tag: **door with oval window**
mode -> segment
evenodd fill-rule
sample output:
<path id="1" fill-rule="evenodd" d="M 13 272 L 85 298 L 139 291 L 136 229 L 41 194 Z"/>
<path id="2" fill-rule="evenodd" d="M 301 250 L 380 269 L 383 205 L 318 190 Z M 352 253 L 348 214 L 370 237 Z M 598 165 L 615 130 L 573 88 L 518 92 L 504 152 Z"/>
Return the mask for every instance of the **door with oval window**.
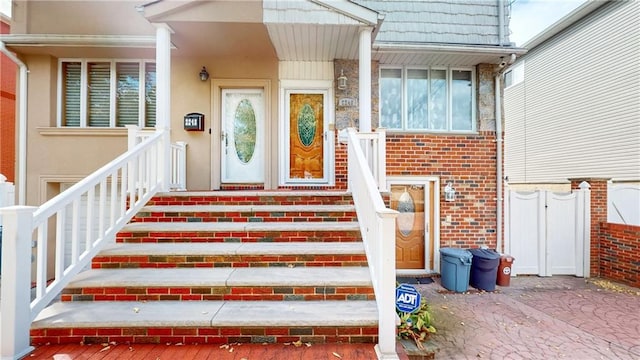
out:
<path id="1" fill-rule="evenodd" d="M 434 200 L 433 195 L 434 181 L 414 181 L 399 180 L 390 184 L 391 196 L 389 206 L 399 212 L 396 222 L 396 270 L 420 273 L 433 271 L 437 268 L 434 259 L 435 243 L 434 232 L 430 225 L 434 223 Z"/>
<path id="2" fill-rule="evenodd" d="M 287 102 L 286 107 L 285 133 L 288 138 L 285 146 L 284 177 L 284 184 L 328 184 L 331 180 L 331 162 L 329 154 L 332 146 L 329 142 L 332 138 L 328 132 L 328 92 L 323 90 L 307 90 L 299 91 L 289 89 L 286 93 Z"/>
<path id="3" fill-rule="evenodd" d="M 222 89 L 222 98 L 221 169 L 221 183 L 241 183 L 245 184 L 264 183 L 264 136 L 265 132 L 264 115 L 264 97 L 262 89 Z"/>

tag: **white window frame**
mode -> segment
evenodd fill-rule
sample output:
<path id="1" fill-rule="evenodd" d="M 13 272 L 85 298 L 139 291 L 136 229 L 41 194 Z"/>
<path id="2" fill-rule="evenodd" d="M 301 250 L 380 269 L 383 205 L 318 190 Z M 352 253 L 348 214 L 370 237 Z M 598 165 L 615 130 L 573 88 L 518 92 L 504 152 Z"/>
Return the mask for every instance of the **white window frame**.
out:
<path id="1" fill-rule="evenodd" d="M 145 72 L 147 63 L 155 63 L 155 60 L 145 59 L 114 59 L 92 58 L 61 58 L 58 62 L 57 97 L 57 119 L 56 126 L 60 128 L 78 128 L 78 127 L 70 127 L 63 124 L 63 63 L 72 62 L 77 62 L 81 63 L 80 113 L 80 128 L 101 128 L 87 125 L 87 109 L 88 95 L 87 91 L 88 77 L 88 63 L 98 62 L 105 63 L 110 63 L 110 120 L 109 127 L 103 128 L 125 128 L 116 126 L 116 94 L 117 82 L 116 73 L 117 63 L 138 63 L 139 67 L 139 87 L 138 91 L 139 102 L 138 127 L 145 127 L 146 114 L 145 107 L 146 89 L 146 79 Z"/>
<path id="2" fill-rule="evenodd" d="M 477 90 L 476 71 L 475 67 L 458 67 L 436 66 L 396 66 L 391 65 L 387 66 L 380 66 L 379 75 L 380 80 L 382 75 L 382 70 L 392 69 L 401 69 L 402 92 L 401 97 L 401 120 L 402 128 L 387 129 L 388 132 L 425 133 L 477 133 L 477 119 L 476 104 Z M 444 70 L 448 73 L 446 81 L 447 85 L 446 94 L 447 109 L 446 129 L 409 129 L 407 115 L 406 111 L 408 99 L 407 94 L 407 76 L 409 70 L 428 70 L 428 81 L 430 86 L 431 78 L 431 70 Z M 452 88 L 453 80 L 452 71 L 471 71 L 472 92 L 471 97 L 471 129 L 459 130 L 453 130 L 453 120 L 452 116 L 453 102 Z M 378 85 L 378 99 L 382 98 L 381 91 L 382 87 Z M 378 110 L 382 115 L 382 101 L 379 101 Z M 380 127 L 384 127 L 381 123 L 381 115 L 379 121 Z M 430 87 L 426 95 L 430 97 Z"/>

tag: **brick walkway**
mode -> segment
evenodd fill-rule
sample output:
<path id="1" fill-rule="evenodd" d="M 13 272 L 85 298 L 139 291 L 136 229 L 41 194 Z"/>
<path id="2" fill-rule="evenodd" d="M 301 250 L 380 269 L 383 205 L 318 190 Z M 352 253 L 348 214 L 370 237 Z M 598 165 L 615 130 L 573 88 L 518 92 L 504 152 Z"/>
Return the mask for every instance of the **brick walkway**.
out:
<path id="1" fill-rule="evenodd" d="M 480 293 L 475 291 L 463 294 L 448 293 L 437 283 L 417 286 L 431 304 L 438 333 L 433 336 L 432 340 L 439 349 L 436 358 L 449 359 L 640 359 L 640 289 L 614 286 L 610 283 L 571 277 L 540 278 L 536 277 L 521 277 L 511 279 L 511 287 L 499 287 L 495 293 Z"/>
<path id="2" fill-rule="evenodd" d="M 161 344 L 157 345 L 137 344 L 130 345 L 120 344 L 106 347 L 99 345 L 55 345 L 38 347 L 32 354 L 24 359 L 43 359 L 66 360 L 89 359 L 93 360 L 104 359 L 131 360 L 135 359 L 164 360 L 206 360 L 330 360 L 370 360 L 376 358 L 372 344 L 357 344 L 349 345 L 327 344 L 316 344 L 309 346 L 303 345 L 299 347 L 288 345 L 235 344 L 230 346 L 208 345 L 171 345 Z"/>
<path id="3" fill-rule="evenodd" d="M 432 336 L 432 343 L 439 348 L 436 359 L 628 359 L 640 360 L 640 289 L 620 287 L 607 282 L 570 277 L 520 277 L 512 279 L 510 287 L 500 287 L 494 293 L 481 293 L 474 290 L 463 294 L 448 293 L 436 282 L 424 285 L 415 285 L 431 304 L 438 333 Z M 47 346 L 39 347 L 28 359 L 59 359 L 229 359 L 266 360 L 270 359 L 359 360 L 375 359 L 373 345 L 316 345 L 299 347 L 280 345 L 248 345 L 234 346 L 234 351 L 216 346 L 135 345 L 131 346 L 121 344 L 103 351 L 100 345 L 87 346 L 71 345 L 61 347 Z"/>

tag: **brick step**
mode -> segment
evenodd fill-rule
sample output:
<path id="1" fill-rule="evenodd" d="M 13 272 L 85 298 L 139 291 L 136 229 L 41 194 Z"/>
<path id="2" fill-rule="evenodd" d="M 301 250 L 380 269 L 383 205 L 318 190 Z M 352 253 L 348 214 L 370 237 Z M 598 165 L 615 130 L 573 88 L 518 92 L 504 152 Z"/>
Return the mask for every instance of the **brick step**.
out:
<path id="1" fill-rule="evenodd" d="M 145 206 L 132 221 L 137 222 L 268 222 L 321 222 L 356 221 L 357 217 L 354 206 L 350 205 L 190 205 L 175 205 L 171 206 Z"/>
<path id="2" fill-rule="evenodd" d="M 358 222 L 337 222 L 293 223 L 219 223 L 215 222 L 197 223 L 187 222 L 170 223 L 163 222 L 159 223 L 132 223 L 127 225 L 117 235 L 116 241 L 127 243 L 152 243 L 185 242 L 195 243 L 202 242 L 356 242 L 362 240 Z"/>
<path id="3" fill-rule="evenodd" d="M 153 198 L 149 201 L 148 205 L 352 205 L 353 201 L 351 195 L 343 191 L 293 191 L 283 190 L 281 191 L 195 191 L 162 193 Z"/>
<path id="4" fill-rule="evenodd" d="M 295 268 L 279 267 L 269 268 L 186 268 L 164 269 L 94 269 L 79 273 L 63 291 L 61 297 L 61 301 L 158 301 L 181 300 L 185 301 L 208 300 L 259 300 L 300 301 L 323 300 L 371 300 L 375 298 L 368 267 L 301 267 Z"/>
<path id="5" fill-rule="evenodd" d="M 375 301 L 329 301 L 251 302 L 195 301 L 189 302 L 167 301 L 160 302 L 58 302 L 41 312 L 32 324 L 31 337 L 33 345 L 69 343 L 99 344 L 104 343 L 142 343 L 173 344 L 286 343 L 300 341 L 304 343 L 377 343 L 377 310 Z"/>
<path id="6" fill-rule="evenodd" d="M 171 243 L 117 244 L 104 250 L 93 259 L 92 265 L 94 269 L 104 268 L 164 268 L 187 267 L 291 267 L 311 266 L 315 267 L 334 266 L 368 266 L 363 244 L 359 242 L 347 243 Z"/>

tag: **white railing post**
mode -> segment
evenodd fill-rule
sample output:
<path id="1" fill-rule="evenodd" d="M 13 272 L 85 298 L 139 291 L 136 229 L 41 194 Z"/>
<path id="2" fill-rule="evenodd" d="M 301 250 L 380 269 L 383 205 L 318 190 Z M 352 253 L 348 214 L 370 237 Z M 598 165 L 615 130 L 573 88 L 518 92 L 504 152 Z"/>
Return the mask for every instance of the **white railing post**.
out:
<path id="1" fill-rule="evenodd" d="M 395 255 L 395 223 L 398 212 L 392 211 L 386 212 L 378 212 L 380 227 L 379 232 L 380 236 L 378 239 L 381 243 L 379 254 L 379 266 L 378 279 L 381 291 L 375 296 L 378 303 L 379 319 L 379 342 L 375 349 L 378 354 L 378 359 L 398 359 L 396 352 L 396 328 L 395 295 L 396 280 Z"/>
<path id="2" fill-rule="evenodd" d="M 4 207 L 13 206 L 15 205 L 15 186 L 10 182 L 6 182 L 7 178 L 4 175 L 0 174 L 0 208 Z M 2 215 L 0 215 L 0 226 L 2 226 Z"/>
<path id="3" fill-rule="evenodd" d="M 162 131 L 162 137 L 160 141 L 160 145 L 161 147 L 158 152 L 158 156 L 156 164 L 157 168 L 157 173 L 160 180 L 160 191 L 164 192 L 169 191 L 171 182 L 171 150 L 170 133 L 168 129 L 161 129 L 158 131 Z"/>
<path id="4" fill-rule="evenodd" d="M 171 173 L 172 179 L 171 184 L 171 188 L 178 190 L 186 190 L 186 149 L 187 143 L 181 141 L 171 145 L 172 149 L 171 160 Z"/>
<path id="5" fill-rule="evenodd" d="M 584 180 L 579 186 L 581 192 L 583 192 L 583 223 L 584 223 L 583 230 L 583 255 L 584 259 L 583 266 L 583 275 L 586 279 L 590 277 L 591 255 L 591 193 L 591 187 L 589 183 Z"/>
<path id="6" fill-rule="evenodd" d="M 137 143 L 139 143 L 138 138 L 138 134 L 140 129 L 138 126 L 134 125 L 125 125 L 127 129 L 128 137 L 128 148 L 126 149 L 130 150 L 134 148 Z"/>
<path id="7" fill-rule="evenodd" d="M 2 232 L 2 283 L 0 297 L 0 356 L 1 360 L 10 359 L 18 359 L 27 354 L 34 349 L 30 346 L 31 302 L 30 288 L 31 280 L 31 256 L 33 221 L 33 214 L 37 208 L 24 206 L 16 206 L 0 209 L 4 219 L 4 224 Z"/>
<path id="8" fill-rule="evenodd" d="M 386 173 L 386 133 L 384 129 L 376 129 L 377 139 L 377 154 L 376 158 L 377 162 L 377 171 L 375 175 L 376 179 L 378 183 L 378 187 L 381 192 L 387 192 Z"/>

